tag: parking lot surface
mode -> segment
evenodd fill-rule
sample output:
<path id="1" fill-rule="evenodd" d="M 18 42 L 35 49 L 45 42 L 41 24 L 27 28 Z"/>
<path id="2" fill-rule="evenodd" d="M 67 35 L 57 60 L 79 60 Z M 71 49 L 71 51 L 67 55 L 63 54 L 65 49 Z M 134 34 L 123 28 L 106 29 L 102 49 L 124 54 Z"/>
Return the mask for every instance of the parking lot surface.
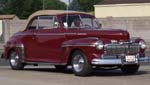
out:
<path id="1" fill-rule="evenodd" d="M 35 67 L 29 66 L 24 69 L 26 70 L 18 71 L 11 70 L 9 66 L 0 66 L 0 83 L 3 85 L 149 85 L 150 83 L 150 66 L 148 65 L 143 65 L 137 73 L 133 75 L 127 75 L 123 74 L 120 70 L 112 70 L 108 71 L 100 70 L 94 70 L 91 76 L 87 77 L 80 77 L 74 76 L 74 75 L 70 69 L 64 71 L 60 71 L 56 70 L 51 66 L 41 66 Z"/>
<path id="2" fill-rule="evenodd" d="M 8 62 L 5 61 L 0 59 L 0 85 L 150 85 L 150 64 L 146 64 L 142 65 L 137 73 L 133 75 L 127 75 L 123 74 L 120 70 L 108 70 L 110 71 L 102 70 L 93 70 L 92 75 L 87 77 L 79 77 L 75 76 L 71 70 L 72 69 L 68 69 L 64 71 L 61 71 L 57 70 L 52 66 L 47 65 L 45 66 L 37 66 L 39 67 L 28 66 L 24 69 L 26 70 L 17 71 L 11 70 L 9 66 Z M 146 52 L 146 56 L 149 56 L 150 54 L 150 50 L 147 50 Z"/>

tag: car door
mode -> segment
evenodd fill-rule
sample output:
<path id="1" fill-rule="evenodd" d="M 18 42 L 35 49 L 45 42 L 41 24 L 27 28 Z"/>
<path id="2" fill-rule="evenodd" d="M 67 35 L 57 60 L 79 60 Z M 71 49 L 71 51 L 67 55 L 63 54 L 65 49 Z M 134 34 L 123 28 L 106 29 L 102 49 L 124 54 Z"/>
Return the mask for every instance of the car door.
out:
<path id="1" fill-rule="evenodd" d="M 61 21 L 63 26 L 65 30 L 65 36 L 67 40 L 71 40 L 79 37 L 77 35 L 78 33 L 78 31 L 80 28 L 81 23 L 79 23 L 77 22 L 76 24 L 77 18 L 80 22 L 80 18 L 78 14 L 68 14 L 70 15 L 65 15 L 61 16 Z M 78 25 L 77 26 L 77 24 L 78 24 Z"/>
<path id="2" fill-rule="evenodd" d="M 64 33 L 62 32 L 60 28 L 56 17 L 54 16 L 39 16 L 38 19 L 38 29 L 34 32 L 35 36 L 35 41 L 36 41 L 35 45 L 37 45 L 36 50 L 38 55 L 37 56 L 37 57 L 40 61 L 45 62 L 57 63 L 61 62 L 61 55 L 62 51 L 61 46 L 62 43 L 65 39 Z"/>
<path id="3" fill-rule="evenodd" d="M 24 37 L 23 38 L 23 43 L 25 48 L 25 52 L 26 60 L 29 61 L 37 61 L 37 54 L 38 56 L 37 51 L 37 45 L 36 44 L 34 32 L 37 30 L 37 19 L 38 21 L 37 17 L 35 17 L 32 19 L 31 20 L 26 28 L 26 29 L 23 33 Z"/>

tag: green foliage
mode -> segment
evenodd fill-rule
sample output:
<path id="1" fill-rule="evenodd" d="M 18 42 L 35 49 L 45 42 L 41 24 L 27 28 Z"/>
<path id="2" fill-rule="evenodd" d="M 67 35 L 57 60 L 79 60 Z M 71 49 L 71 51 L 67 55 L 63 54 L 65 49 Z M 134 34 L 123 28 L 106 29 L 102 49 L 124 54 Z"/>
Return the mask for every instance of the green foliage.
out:
<path id="1" fill-rule="evenodd" d="M 103 0 L 73 0 L 71 4 L 70 3 L 70 7 L 77 7 L 81 9 L 83 11 L 87 12 L 94 11 L 94 5 L 99 2 Z M 76 2 L 77 3 L 78 1 L 78 6 L 74 3 Z"/>
<path id="2" fill-rule="evenodd" d="M 0 0 L 0 13 L 1 15 L 6 2 L 6 0 Z"/>
<path id="3" fill-rule="evenodd" d="M 35 0 L 37 1 L 33 0 L 24 0 L 24 5 L 22 7 L 22 13 L 20 13 L 16 16 L 20 16 L 20 18 L 26 18 L 34 12 L 42 9 L 42 5 L 41 0 Z"/>
<path id="4" fill-rule="evenodd" d="M 69 10 L 81 11 L 82 10 L 79 3 L 78 4 L 78 0 L 73 0 L 71 4 L 69 6 Z"/>
<path id="5" fill-rule="evenodd" d="M 84 10 L 82 11 L 91 12 L 89 11 L 94 11 L 94 5 L 102 0 L 78 0 L 82 9 Z"/>
<path id="6" fill-rule="evenodd" d="M 34 12 L 40 10 L 44 9 L 43 8 L 43 1 L 45 2 L 44 5 L 45 9 L 51 9 L 55 10 L 60 9 L 66 9 L 66 4 L 58 0 L 2 0 L 6 2 L 5 3 L 3 2 L 2 4 L 0 0 L 0 7 L 1 5 L 1 4 L 5 6 L 1 9 L 0 13 L 3 14 L 1 13 L 6 14 L 15 14 L 19 17 L 24 19 L 25 18 L 26 18 Z"/>
<path id="7" fill-rule="evenodd" d="M 66 10 L 66 4 L 60 1 L 60 0 L 0 0 L 0 14 L 15 14 L 20 18 L 24 18 L 22 19 L 26 18 L 34 12 L 40 10 L 44 9 L 43 8 L 43 1 L 44 1 L 44 7 L 45 9 L 58 10 L 58 9 L 61 10 Z M 94 11 L 94 7 L 93 5 L 103 0 L 73 0 L 69 7 L 70 10 L 74 10 L 83 11 L 87 12 Z"/>
<path id="8" fill-rule="evenodd" d="M 39 7 L 41 4 L 40 5 L 41 1 L 40 0 L 36 0 L 36 2 L 33 0 L 23 0 L 25 1 L 21 0 L 7 0 L 7 3 L 5 4 L 4 11 L 3 9 L 4 14 L 16 14 L 17 16 L 21 18 L 25 18 L 29 16 L 32 12 L 36 11 L 41 8 Z"/>
<path id="9" fill-rule="evenodd" d="M 62 10 L 66 9 L 66 4 L 63 4 L 65 3 L 58 1 L 60 0 L 45 0 L 45 9 L 52 9 L 52 10 L 54 9 L 59 10 L 57 9 Z"/>

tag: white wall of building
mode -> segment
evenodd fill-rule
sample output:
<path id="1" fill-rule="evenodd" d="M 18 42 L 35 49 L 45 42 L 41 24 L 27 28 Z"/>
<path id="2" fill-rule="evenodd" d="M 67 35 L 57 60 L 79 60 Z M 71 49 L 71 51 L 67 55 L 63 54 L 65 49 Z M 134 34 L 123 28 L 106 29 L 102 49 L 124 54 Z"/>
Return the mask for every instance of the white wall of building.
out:
<path id="1" fill-rule="evenodd" d="M 141 3 L 135 4 L 137 3 L 133 4 L 133 3 L 131 4 L 114 4 L 100 5 L 95 5 L 95 16 L 99 18 L 112 17 L 141 17 L 146 16 L 144 17 L 149 16 L 150 16 L 150 3 Z"/>

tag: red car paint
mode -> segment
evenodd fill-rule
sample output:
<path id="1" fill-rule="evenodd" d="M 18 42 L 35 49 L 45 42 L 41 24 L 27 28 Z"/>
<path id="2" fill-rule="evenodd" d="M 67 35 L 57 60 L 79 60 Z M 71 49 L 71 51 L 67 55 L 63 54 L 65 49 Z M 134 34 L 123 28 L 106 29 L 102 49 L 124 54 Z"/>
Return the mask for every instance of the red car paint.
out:
<path id="1" fill-rule="evenodd" d="M 31 23 L 32 19 L 38 16 L 44 16 L 44 15 L 44 13 L 40 12 L 43 14 L 33 14 L 29 19 L 24 31 L 20 32 L 17 33 L 12 36 L 6 44 L 5 46 L 5 50 L 3 54 L 3 58 L 7 59 L 9 58 L 9 54 L 12 49 L 18 51 L 16 52 L 20 52 L 20 50 L 16 47 L 19 45 L 24 45 L 23 57 L 22 61 L 25 62 L 39 62 L 58 63 L 62 64 L 64 63 L 68 63 L 71 55 L 73 51 L 77 49 L 82 51 L 86 55 L 89 62 L 90 62 L 95 58 L 100 58 L 104 53 L 104 49 L 102 50 L 97 50 L 94 45 L 93 47 L 92 45 L 99 40 L 103 41 L 104 44 L 108 44 L 111 43 L 111 40 L 115 40 L 119 42 L 126 42 L 130 41 L 130 36 L 128 32 L 124 30 L 118 29 L 103 29 L 99 27 L 99 29 L 91 28 L 92 29 L 80 28 L 70 29 L 64 27 L 62 22 L 61 17 L 66 15 L 69 16 L 77 15 L 90 16 L 93 18 L 95 18 L 94 16 L 84 13 L 76 12 L 72 12 L 66 13 L 68 12 L 62 13 L 58 13 L 54 14 L 48 13 L 45 14 L 47 16 L 56 16 L 56 19 L 59 24 L 57 27 L 58 28 L 40 29 L 29 29 L 30 21 Z M 141 53 L 140 51 L 139 54 L 144 54 L 144 50 L 146 49 L 141 49 Z M 141 39 L 139 38 L 137 38 L 135 42 L 138 43 Z M 98 26 L 98 22 L 96 22 L 97 24 Z"/>

